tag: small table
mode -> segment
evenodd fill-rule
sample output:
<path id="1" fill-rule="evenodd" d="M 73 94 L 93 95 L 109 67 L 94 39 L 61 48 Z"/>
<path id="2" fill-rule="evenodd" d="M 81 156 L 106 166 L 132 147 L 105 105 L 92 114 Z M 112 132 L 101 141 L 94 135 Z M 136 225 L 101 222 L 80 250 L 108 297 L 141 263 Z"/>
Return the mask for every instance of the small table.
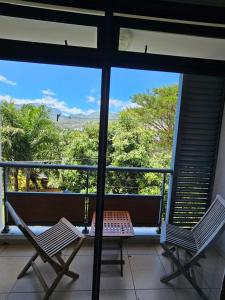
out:
<path id="1" fill-rule="evenodd" d="M 120 259 L 118 260 L 102 260 L 101 264 L 120 264 L 121 268 L 121 276 L 123 276 L 123 264 L 125 263 L 123 259 L 123 243 L 124 239 L 134 236 L 134 232 L 129 212 L 127 211 L 104 211 L 103 228 L 103 237 L 119 237 L 120 239 L 119 248 L 120 246 Z M 93 215 L 91 227 L 90 236 L 95 236 L 95 226 L 96 214 L 94 213 Z"/>

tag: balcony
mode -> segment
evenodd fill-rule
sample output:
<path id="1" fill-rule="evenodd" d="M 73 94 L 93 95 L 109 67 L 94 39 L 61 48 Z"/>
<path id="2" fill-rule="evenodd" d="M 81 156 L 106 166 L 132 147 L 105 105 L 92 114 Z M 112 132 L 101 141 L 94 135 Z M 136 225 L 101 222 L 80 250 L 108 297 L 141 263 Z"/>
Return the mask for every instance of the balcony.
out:
<path id="1" fill-rule="evenodd" d="M 32 225 L 46 226 L 55 224 L 62 216 L 62 211 L 64 216 L 75 225 L 85 227 L 85 232 L 87 232 L 87 227 L 90 226 L 92 218 L 96 205 L 96 193 L 90 191 L 90 185 L 91 177 L 96 177 L 97 166 L 75 166 L 61 165 L 22 163 L 2 162 L 0 165 L 4 170 L 3 174 L 4 190 L 4 199 L 10 202 L 19 214 L 27 224 Z M 140 174 L 152 173 L 158 176 L 162 183 L 158 187 L 159 192 L 156 194 L 139 194 L 119 193 L 115 194 L 109 193 L 105 193 L 105 210 L 128 210 L 132 219 L 133 226 L 138 227 L 154 227 L 159 234 L 163 215 L 165 211 L 166 202 L 166 194 L 168 194 L 168 184 L 170 176 L 174 172 L 170 169 L 131 168 L 115 167 L 110 167 L 107 167 L 106 181 L 109 177 L 108 174 L 114 172 L 118 178 L 120 174 L 133 175 L 137 176 Z M 78 172 L 83 172 L 85 180 L 83 187 L 84 192 L 73 193 L 69 191 L 48 192 L 48 189 L 37 191 L 9 191 L 8 186 L 9 173 L 12 168 L 22 169 L 26 168 L 30 170 L 35 168 L 41 170 L 45 169 L 56 170 L 70 170 Z M 5 232 L 9 230 L 9 226 L 14 224 L 5 210 Z M 136 189 L 133 185 L 132 192 Z M 135 178 L 132 183 L 134 184 Z"/>
<path id="2" fill-rule="evenodd" d="M 120 276 L 119 266 L 102 266 L 101 277 L 101 286 L 100 299 L 109 300 L 109 299 L 132 300 L 145 300 L 149 299 L 154 300 L 164 299 L 173 300 L 198 300 L 202 299 L 198 295 L 191 287 L 185 278 L 181 276 L 174 280 L 168 286 L 160 282 L 160 276 L 170 271 L 171 266 L 167 259 L 161 256 L 161 249 L 157 241 L 149 238 L 141 238 L 136 237 L 126 241 L 124 253 L 125 258 L 124 277 Z M 0 299 L 19 300 L 36 300 L 41 299 L 43 290 L 41 285 L 31 270 L 22 279 L 16 280 L 17 275 L 34 251 L 24 240 L 19 242 L 6 244 L 0 241 L 0 268 L 5 272 L 1 272 L 0 289 Z M 80 274 L 80 278 L 75 282 L 65 277 L 57 288 L 57 291 L 53 294 L 52 299 L 62 299 L 67 300 L 71 299 L 90 300 L 91 298 L 93 257 L 93 240 L 87 239 L 72 264 L 72 268 Z M 225 259 L 213 248 L 207 255 L 207 259 L 202 260 L 202 268 L 197 268 L 196 275 L 201 286 L 209 296 L 211 300 L 219 299 L 220 290 L 225 264 Z M 42 263 L 41 268 L 47 280 L 52 280 L 55 275 L 47 265 Z M 114 256 L 118 254 L 116 250 L 107 251 L 103 249 L 103 255 Z M 70 250 L 68 249 L 63 255 L 67 255 Z M 109 242 L 104 246 L 110 246 Z"/>
<path id="3" fill-rule="evenodd" d="M 119 168 L 113 167 L 108 167 L 106 172 L 148 172 L 160 174 L 162 179 L 160 193 L 156 195 L 120 194 L 107 194 L 105 198 L 105 209 L 112 210 L 129 210 L 136 232 L 142 232 L 142 236 L 137 234 L 125 242 L 124 253 L 125 264 L 123 277 L 120 276 L 119 266 L 103 265 L 101 272 L 101 286 L 100 299 L 137 299 L 141 300 L 150 299 L 156 300 L 164 298 L 182 300 L 191 299 L 196 300 L 201 298 L 182 275 L 167 285 L 160 282 L 160 277 L 171 269 L 171 263 L 162 256 L 157 233 L 160 229 L 166 197 L 165 196 L 168 192 L 168 181 L 173 172 L 168 169 Z M 12 163 L 0 163 L 4 170 L 4 196 L 16 209 L 30 225 L 41 225 L 38 230 L 45 230 L 44 226 L 54 224 L 62 215 L 67 217 L 76 225 L 87 230 L 90 224 L 92 215 L 95 209 L 96 199 L 96 193 L 89 193 L 89 182 L 91 173 L 96 172 L 96 167 L 88 166 L 36 165 Z M 17 274 L 34 251 L 17 231 L 10 230 L 7 235 L 3 235 L 0 241 L 0 268 L 5 272 L 1 273 L 0 288 L 0 299 L 41 299 L 43 292 L 42 287 L 31 270 L 20 280 L 16 279 Z M 86 171 L 86 193 L 54 192 L 13 192 L 8 191 L 7 176 L 8 169 L 17 167 L 23 168 L 56 169 L 72 169 Z M 72 264 L 72 268 L 80 274 L 78 281 L 73 282 L 66 278 L 61 282 L 52 298 L 57 299 L 91 299 L 94 246 L 94 240 L 88 237 Z M 225 264 L 225 259 L 214 247 L 201 262 L 202 268 L 197 268 L 196 275 L 199 284 L 205 291 L 211 300 L 219 299 L 220 292 Z M 115 241 L 105 239 L 103 246 L 103 258 L 116 259 L 120 252 L 114 247 Z M 50 266 L 40 264 L 40 268 L 46 278 L 51 282 L 55 275 L 52 271 Z M 6 230 L 13 225 L 12 221 L 5 211 Z M 63 252 L 65 256 L 69 254 L 70 248 Z M 149 226 L 154 227 L 151 232 Z M 35 231 L 38 227 L 33 227 Z M 154 232 L 154 236 L 149 235 Z"/>

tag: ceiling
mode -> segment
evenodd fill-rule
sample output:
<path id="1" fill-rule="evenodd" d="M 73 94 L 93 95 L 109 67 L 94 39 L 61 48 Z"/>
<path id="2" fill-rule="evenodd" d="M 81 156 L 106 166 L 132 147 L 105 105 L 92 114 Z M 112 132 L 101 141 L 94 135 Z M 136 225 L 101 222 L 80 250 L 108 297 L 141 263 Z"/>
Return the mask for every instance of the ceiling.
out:
<path id="1" fill-rule="evenodd" d="M 165 0 L 163 1 L 173 2 L 189 4 L 205 5 L 210 6 L 216 6 L 225 7 L 225 1 L 223 0 Z"/>

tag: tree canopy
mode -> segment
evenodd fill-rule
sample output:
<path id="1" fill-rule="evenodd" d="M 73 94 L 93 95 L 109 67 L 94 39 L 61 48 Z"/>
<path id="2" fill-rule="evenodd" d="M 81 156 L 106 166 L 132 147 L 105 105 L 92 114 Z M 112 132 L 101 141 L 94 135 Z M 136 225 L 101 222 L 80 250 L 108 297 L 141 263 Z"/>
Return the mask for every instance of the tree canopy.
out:
<path id="1" fill-rule="evenodd" d="M 117 120 L 109 123 L 108 137 L 107 160 L 107 165 L 158 168 L 166 168 L 170 165 L 175 116 L 178 91 L 178 85 L 171 85 L 158 88 L 131 96 L 132 106 L 121 111 Z M 14 104 L 3 101 L 0 106 L 0 110 L 2 117 L 2 139 L 3 159 L 11 161 L 60 160 L 65 164 L 83 165 L 97 165 L 98 147 L 99 123 L 89 121 L 77 130 L 60 128 L 52 119 L 49 111 L 44 105 L 36 106 L 29 104 L 18 107 Z M 106 177 L 107 185 L 106 192 L 121 193 L 148 193 L 159 189 L 160 176 L 153 174 L 134 174 L 109 172 Z M 77 192 L 85 191 L 86 185 L 86 172 L 68 171 L 55 172 L 53 181 L 62 190 L 66 189 Z M 96 191 L 96 171 L 90 176 L 89 191 Z M 18 189 L 18 183 L 13 186 Z M 18 172 L 14 177 L 18 176 Z"/>

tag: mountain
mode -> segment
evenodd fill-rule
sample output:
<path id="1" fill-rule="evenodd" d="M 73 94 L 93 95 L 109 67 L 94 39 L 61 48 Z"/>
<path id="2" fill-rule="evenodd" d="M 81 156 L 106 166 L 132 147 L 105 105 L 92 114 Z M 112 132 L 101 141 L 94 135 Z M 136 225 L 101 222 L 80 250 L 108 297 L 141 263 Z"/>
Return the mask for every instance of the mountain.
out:
<path id="1" fill-rule="evenodd" d="M 95 112 L 88 114 L 81 114 L 83 113 L 77 114 L 68 114 L 63 112 L 58 109 L 47 107 L 50 111 L 50 116 L 53 121 L 63 128 L 77 130 L 81 130 L 86 123 L 94 122 L 99 123 L 100 119 L 100 114 L 99 112 Z M 118 113 L 109 112 L 109 121 L 116 121 L 118 118 Z M 16 104 L 16 108 L 19 109 L 23 106 L 22 105 Z M 34 104 L 32 105 L 39 106 L 39 104 L 38 104 Z"/>
<path id="2" fill-rule="evenodd" d="M 94 122 L 99 123 L 100 119 L 100 113 L 98 112 L 94 112 L 87 115 L 85 114 L 65 114 L 55 109 L 51 109 L 51 117 L 57 124 L 63 128 L 78 130 L 81 130 L 86 123 Z M 118 118 L 118 113 L 111 113 L 113 112 L 109 113 L 109 121 L 116 121 Z"/>

